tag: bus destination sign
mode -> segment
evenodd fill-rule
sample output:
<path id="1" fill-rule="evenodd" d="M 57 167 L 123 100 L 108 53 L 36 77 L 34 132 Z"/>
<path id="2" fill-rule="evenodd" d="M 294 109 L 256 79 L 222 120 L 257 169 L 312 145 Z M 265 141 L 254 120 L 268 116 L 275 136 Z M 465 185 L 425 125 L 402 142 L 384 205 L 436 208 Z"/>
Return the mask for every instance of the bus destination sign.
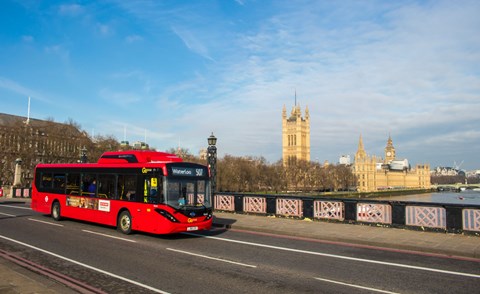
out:
<path id="1" fill-rule="evenodd" d="M 184 176 L 201 177 L 205 176 L 205 169 L 203 168 L 183 167 L 171 167 L 172 175 L 177 176 Z"/>

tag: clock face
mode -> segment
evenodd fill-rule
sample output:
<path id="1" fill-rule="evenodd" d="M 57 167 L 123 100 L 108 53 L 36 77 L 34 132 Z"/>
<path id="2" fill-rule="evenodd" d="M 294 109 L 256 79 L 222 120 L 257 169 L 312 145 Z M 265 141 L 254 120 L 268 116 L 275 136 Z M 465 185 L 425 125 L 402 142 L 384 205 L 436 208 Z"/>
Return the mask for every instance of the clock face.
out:
<path id="1" fill-rule="evenodd" d="M 389 151 L 385 154 L 387 154 L 387 156 L 391 156 L 392 153 Z"/>

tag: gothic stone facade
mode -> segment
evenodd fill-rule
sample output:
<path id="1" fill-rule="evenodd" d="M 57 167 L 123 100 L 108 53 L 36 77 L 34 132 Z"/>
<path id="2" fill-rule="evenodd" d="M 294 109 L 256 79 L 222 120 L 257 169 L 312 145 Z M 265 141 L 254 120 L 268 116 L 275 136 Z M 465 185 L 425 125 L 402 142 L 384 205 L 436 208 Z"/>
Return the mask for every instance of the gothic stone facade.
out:
<path id="1" fill-rule="evenodd" d="M 293 160 L 299 160 L 310 161 L 310 119 L 308 107 L 305 110 L 305 117 L 302 117 L 300 106 L 294 106 L 288 118 L 287 116 L 287 112 L 284 104 L 282 115 L 282 150 L 283 164 L 286 165 Z"/>
<path id="2" fill-rule="evenodd" d="M 355 156 L 354 173 L 357 178 L 357 190 L 360 192 L 369 192 L 390 189 L 431 189 L 430 176 L 430 164 L 418 164 L 413 168 L 406 167 L 399 170 L 390 168 L 390 164 L 396 159 L 395 149 L 392 142 L 391 137 L 389 137 L 385 151 L 385 155 L 384 159 L 374 156 L 367 155 L 363 143 L 361 136 L 359 142 L 358 149 Z"/>

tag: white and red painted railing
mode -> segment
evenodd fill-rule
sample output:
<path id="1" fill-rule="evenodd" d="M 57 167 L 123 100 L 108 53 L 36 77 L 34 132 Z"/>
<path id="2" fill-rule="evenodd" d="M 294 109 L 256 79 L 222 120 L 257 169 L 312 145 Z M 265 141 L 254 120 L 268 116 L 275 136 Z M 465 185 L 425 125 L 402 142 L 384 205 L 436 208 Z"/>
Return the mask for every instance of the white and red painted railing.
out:
<path id="1" fill-rule="evenodd" d="M 407 227 L 454 232 L 480 232 L 480 205 L 471 205 L 436 203 L 427 203 L 396 201 L 382 201 L 339 198 L 302 197 L 279 195 L 246 195 L 238 193 L 224 193 L 214 195 L 214 208 L 218 211 L 227 211 L 241 213 L 250 213 L 262 215 L 273 215 L 303 219 L 307 218 L 317 220 L 330 220 L 344 222 L 353 222 L 389 225 L 395 227 Z"/>

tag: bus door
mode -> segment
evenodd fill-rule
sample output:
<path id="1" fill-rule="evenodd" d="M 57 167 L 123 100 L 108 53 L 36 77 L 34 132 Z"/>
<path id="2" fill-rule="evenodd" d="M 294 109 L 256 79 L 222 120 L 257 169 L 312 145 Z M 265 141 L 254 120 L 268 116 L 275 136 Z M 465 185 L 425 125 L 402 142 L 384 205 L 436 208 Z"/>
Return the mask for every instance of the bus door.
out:
<path id="1" fill-rule="evenodd" d="M 163 203 L 164 201 L 163 180 L 163 176 L 153 175 L 144 175 L 143 178 L 143 183 L 142 188 L 143 196 L 142 201 L 143 203 L 156 204 Z"/>
<path id="2" fill-rule="evenodd" d="M 68 214 L 75 218 L 88 221 L 95 221 L 96 198 L 96 174 L 84 174 L 72 172 L 67 174 L 66 197 L 66 207 Z"/>
<path id="3" fill-rule="evenodd" d="M 118 180 L 120 176 L 113 174 L 102 174 L 98 176 L 97 183 L 97 191 L 95 207 L 95 217 L 98 222 L 103 224 L 107 224 L 114 225 L 116 222 L 117 213 L 114 211 L 113 206 L 115 200 L 119 198 Z"/>
<path id="4" fill-rule="evenodd" d="M 163 203 L 163 177 L 153 173 L 150 174 L 139 176 L 139 187 L 141 188 L 140 195 L 142 197 L 136 198 L 139 203 L 139 208 L 137 211 L 137 215 L 138 217 L 135 223 L 150 231 L 154 231 L 158 228 L 160 215 L 154 210 L 158 204 Z"/>

